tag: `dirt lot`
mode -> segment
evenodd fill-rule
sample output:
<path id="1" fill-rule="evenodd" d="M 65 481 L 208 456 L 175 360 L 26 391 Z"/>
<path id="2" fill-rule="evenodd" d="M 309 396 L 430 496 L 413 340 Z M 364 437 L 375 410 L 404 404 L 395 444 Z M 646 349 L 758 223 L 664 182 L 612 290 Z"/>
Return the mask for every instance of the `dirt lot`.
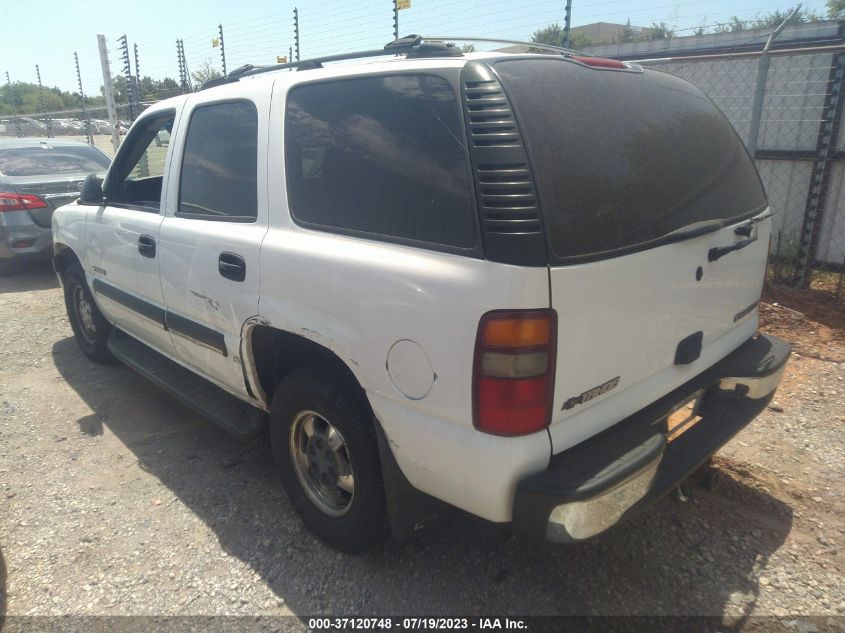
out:
<path id="1" fill-rule="evenodd" d="M 341 556 L 304 532 L 283 494 L 269 458 L 252 447 L 238 443 L 123 367 L 95 366 L 79 353 L 65 318 L 62 296 L 48 267 L 0 280 L 0 615 L 121 614 L 590 614 L 834 615 L 845 612 L 845 332 L 836 311 L 820 306 L 801 312 L 793 296 L 771 296 L 761 309 L 768 329 L 798 341 L 783 386 L 771 408 L 718 454 L 711 470 L 692 481 L 687 502 L 669 497 L 648 513 L 586 544 L 567 547 L 522 542 L 505 529 L 459 513 L 448 527 L 410 544 L 392 543 L 361 557 Z"/>

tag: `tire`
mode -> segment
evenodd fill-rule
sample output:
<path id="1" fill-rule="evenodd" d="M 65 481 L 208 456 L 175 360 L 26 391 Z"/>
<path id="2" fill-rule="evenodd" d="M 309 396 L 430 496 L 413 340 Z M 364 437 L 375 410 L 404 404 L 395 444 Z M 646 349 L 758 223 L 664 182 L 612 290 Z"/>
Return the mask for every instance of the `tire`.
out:
<path id="1" fill-rule="evenodd" d="M 308 367 L 291 371 L 276 388 L 271 407 L 270 432 L 273 455 L 289 500 L 307 528 L 330 546 L 345 553 L 359 553 L 384 540 L 387 532 L 386 505 L 377 443 L 371 410 L 359 388 L 339 373 Z"/>
<path id="2" fill-rule="evenodd" d="M 107 343 L 112 327 L 99 310 L 87 285 L 84 272 L 80 264 L 72 263 L 66 269 L 63 275 L 63 282 L 65 303 L 68 316 L 75 338 L 82 352 L 88 357 L 96 362 L 106 364 L 116 362 L 108 348 Z"/>

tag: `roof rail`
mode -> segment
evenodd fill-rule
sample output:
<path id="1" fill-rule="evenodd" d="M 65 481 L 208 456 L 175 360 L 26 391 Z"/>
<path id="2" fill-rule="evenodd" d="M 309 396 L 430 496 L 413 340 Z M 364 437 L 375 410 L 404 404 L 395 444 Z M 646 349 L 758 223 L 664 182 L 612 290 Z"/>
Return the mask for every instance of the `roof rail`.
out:
<path id="1" fill-rule="evenodd" d="M 394 55 L 411 52 L 422 44 L 423 38 L 418 35 L 410 35 L 387 43 L 382 49 L 376 49 L 332 55 L 279 64 L 263 66 L 256 66 L 249 64 L 240 67 L 221 77 L 210 79 L 203 83 L 200 90 L 235 82 L 245 77 L 268 72 L 289 69 L 309 69 L 322 67 L 323 63 L 337 61 Z"/>
<path id="2" fill-rule="evenodd" d="M 443 42 L 447 41 L 452 42 L 477 42 L 504 43 L 514 45 L 520 45 L 535 49 L 546 50 L 559 53 L 572 54 L 583 56 L 593 56 L 577 50 L 540 43 L 496 38 L 469 36 L 425 36 L 424 40 L 432 42 L 436 41 Z"/>
<path id="3" fill-rule="evenodd" d="M 446 37 L 436 36 L 428 37 L 412 34 L 387 43 L 383 48 L 318 57 L 292 62 L 263 66 L 248 64 L 242 66 L 221 77 L 209 79 L 201 85 L 200 90 L 239 81 L 241 78 L 263 73 L 289 69 L 306 70 L 322 67 L 324 63 L 338 61 L 404 54 L 420 54 L 417 56 L 461 56 L 461 51 L 454 46 L 453 41 L 473 41 L 522 45 L 532 48 L 567 54 L 584 54 L 574 50 L 543 44 L 501 39 L 477 37 Z"/>

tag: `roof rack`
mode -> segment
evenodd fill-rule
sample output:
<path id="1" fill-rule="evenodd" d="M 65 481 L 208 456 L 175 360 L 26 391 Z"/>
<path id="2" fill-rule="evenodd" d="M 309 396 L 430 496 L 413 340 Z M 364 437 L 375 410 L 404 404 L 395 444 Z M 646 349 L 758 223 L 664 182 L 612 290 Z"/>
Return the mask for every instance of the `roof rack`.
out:
<path id="1" fill-rule="evenodd" d="M 338 61 L 405 54 L 414 57 L 463 56 L 461 50 L 455 47 L 453 41 L 470 41 L 512 44 L 569 55 L 574 54 L 584 55 L 578 51 L 550 45 L 512 40 L 466 36 L 447 37 L 443 36 L 423 36 L 412 34 L 387 43 L 383 48 L 318 57 L 292 62 L 263 66 L 248 64 L 239 67 L 224 76 L 207 80 L 201 85 L 200 90 L 236 82 L 242 78 L 258 74 L 289 69 L 304 70 L 322 68 L 324 63 Z"/>
<path id="2" fill-rule="evenodd" d="M 456 42 L 478 42 L 501 43 L 525 46 L 531 48 L 572 55 L 587 56 L 593 56 L 577 50 L 557 46 L 539 43 L 496 38 L 469 36 L 429 36 L 422 39 L 432 42 L 441 42 L 445 41 Z"/>

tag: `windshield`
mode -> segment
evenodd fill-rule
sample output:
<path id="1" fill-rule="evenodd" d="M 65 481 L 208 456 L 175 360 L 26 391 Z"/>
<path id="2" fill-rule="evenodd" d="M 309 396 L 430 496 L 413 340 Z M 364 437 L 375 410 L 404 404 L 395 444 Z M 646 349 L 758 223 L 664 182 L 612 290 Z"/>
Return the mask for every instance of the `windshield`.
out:
<path id="1" fill-rule="evenodd" d="M 538 192 L 553 256 L 562 261 L 639 248 L 673 231 L 697 222 L 741 218 L 765 207 L 766 198 L 755 167 L 729 122 L 711 101 L 690 84 L 669 75 L 653 71 L 642 73 L 593 70 L 559 59 L 523 59 L 499 61 L 495 66 L 513 105 L 532 159 Z"/>
<path id="2" fill-rule="evenodd" d="M 77 146 L 55 146 L 44 145 L 35 147 L 12 148 L 0 150 L 0 175 L 17 177 L 40 176 L 100 172 L 108 168 L 109 160 L 104 154 L 94 148 L 83 145 Z"/>

